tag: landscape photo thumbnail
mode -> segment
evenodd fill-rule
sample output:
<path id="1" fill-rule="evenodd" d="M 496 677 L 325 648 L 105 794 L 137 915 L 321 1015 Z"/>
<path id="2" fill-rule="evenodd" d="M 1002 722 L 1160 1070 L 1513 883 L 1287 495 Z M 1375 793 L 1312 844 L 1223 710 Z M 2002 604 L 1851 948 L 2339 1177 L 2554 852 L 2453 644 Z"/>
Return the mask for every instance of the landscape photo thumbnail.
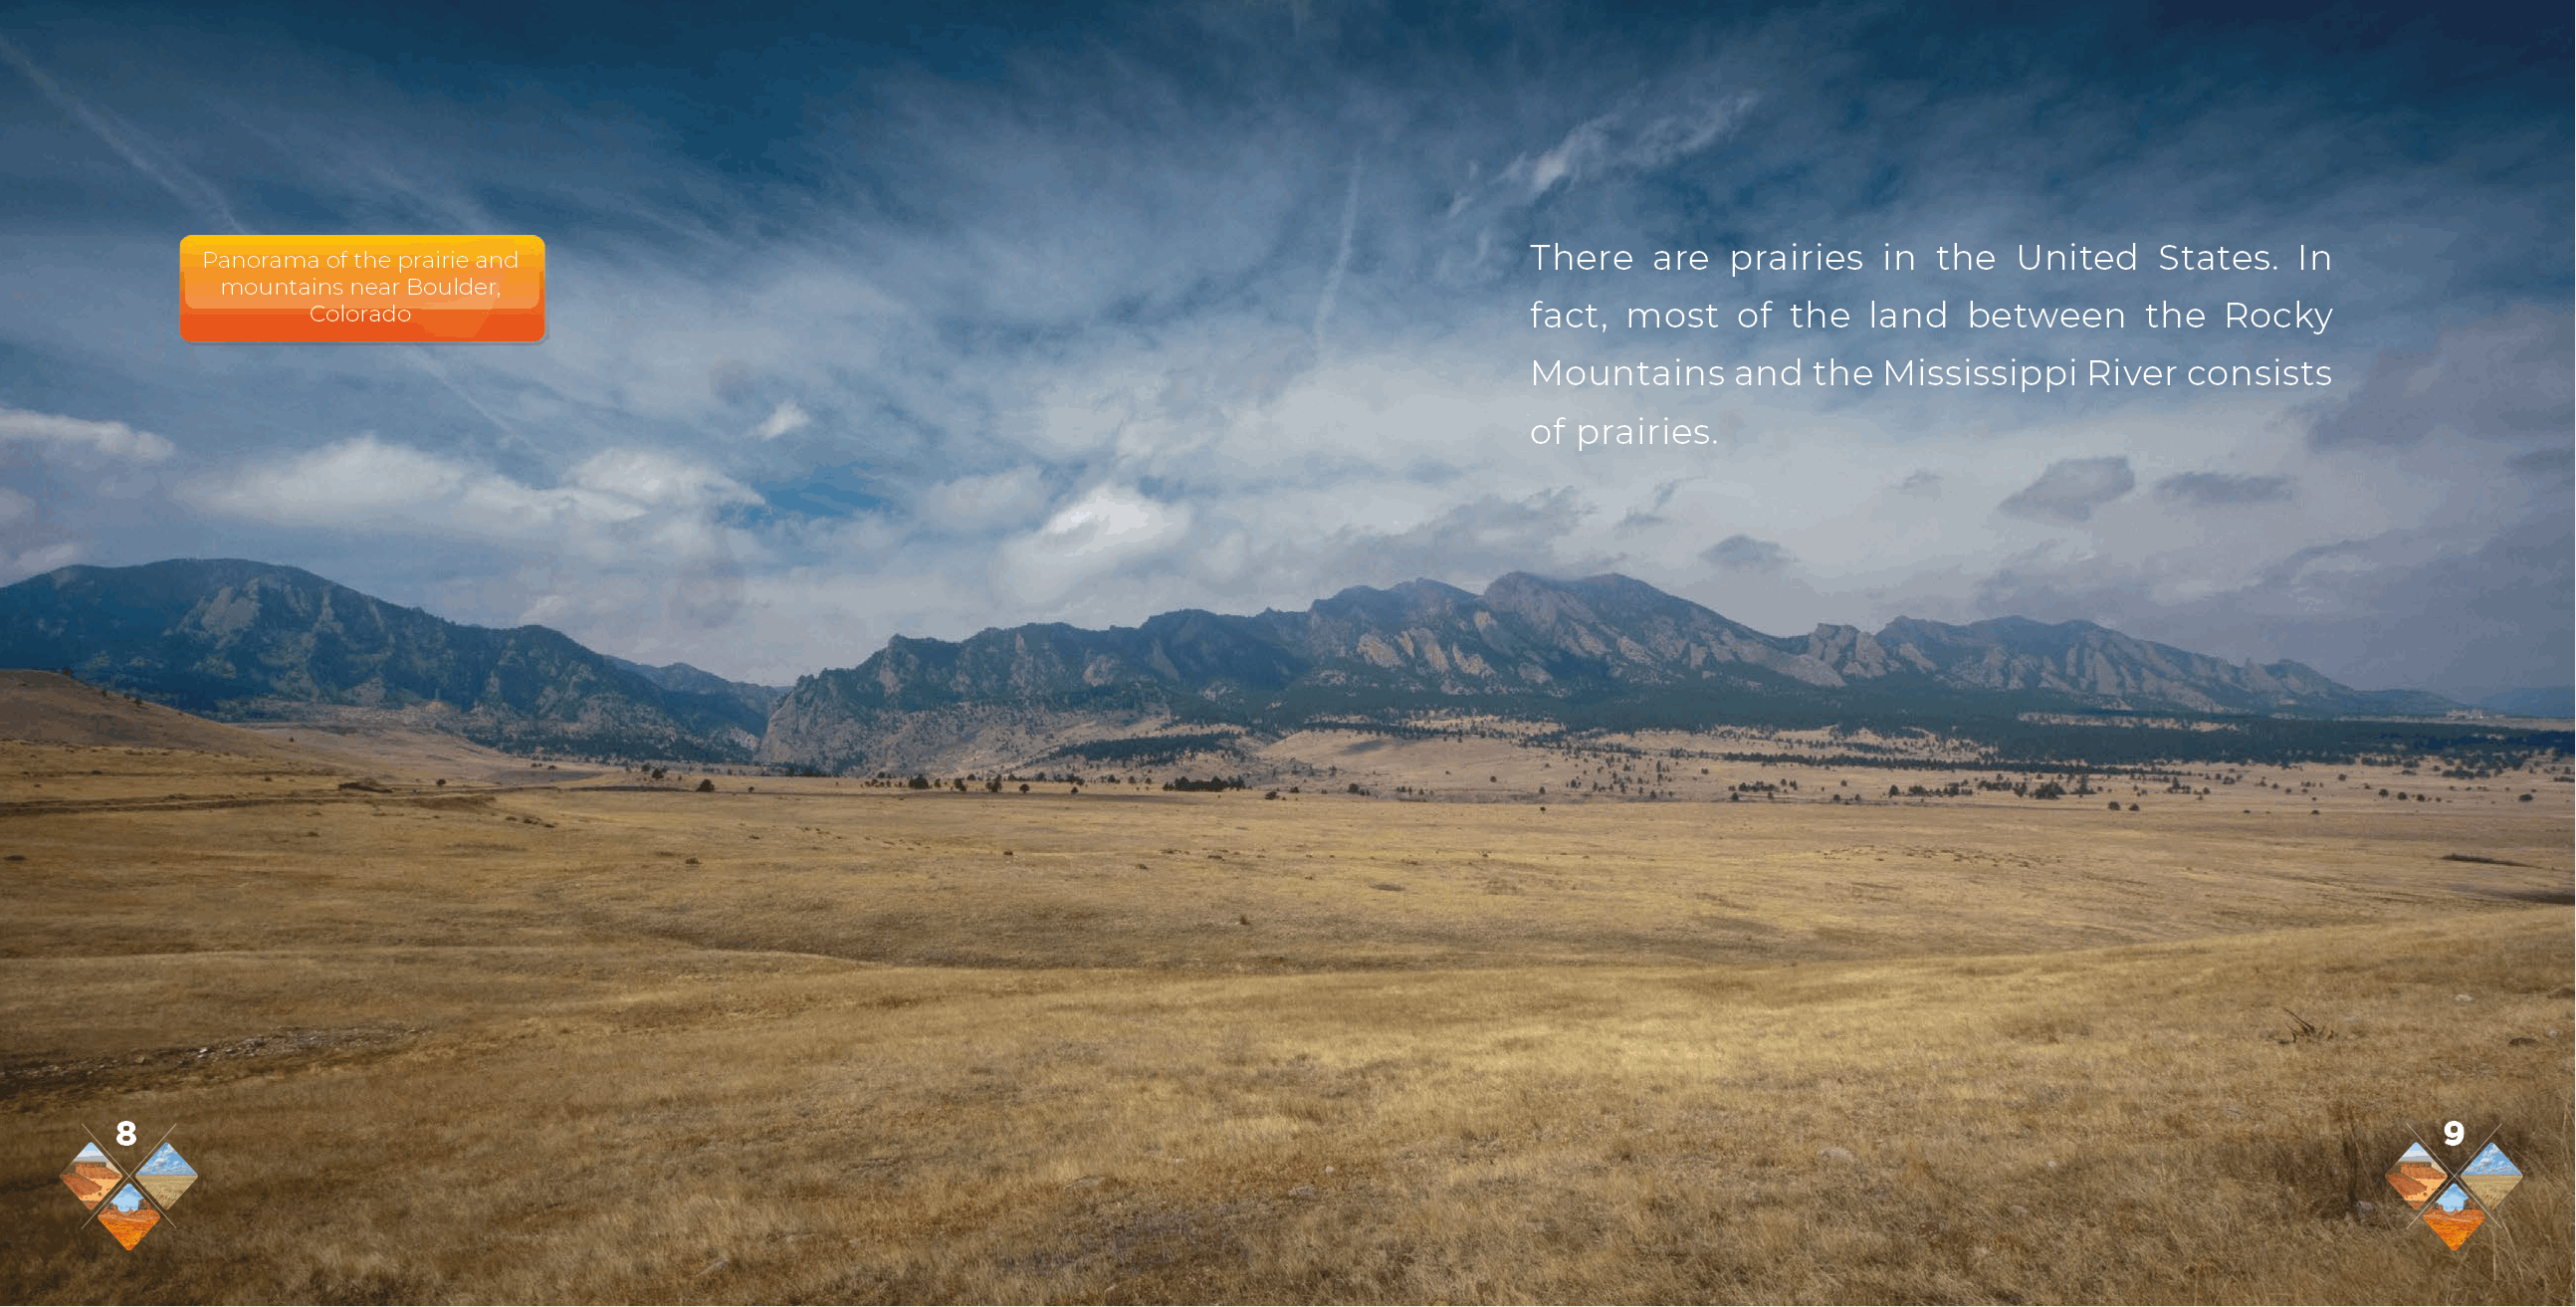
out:
<path id="1" fill-rule="evenodd" d="M 2449 1175 L 2419 1142 L 2409 1146 L 2389 1172 L 2387 1179 L 2410 1210 L 2421 1210 L 2447 1180 Z"/>
<path id="2" fill-rule="evenodd" d="M 83 1148 L 62 1175 L 63 1181 L 85 1207 L 94 1208 L 122 1178 L 122 1172 L 93 1144 Z"/>
<path id="3" fill-rule="evenodd" d="M 97 1223 L 121 1246 L 129 1252 L 160 1223 L 160 1211 L 130 1183 L 122 1186 L 95 1210 Z"/>

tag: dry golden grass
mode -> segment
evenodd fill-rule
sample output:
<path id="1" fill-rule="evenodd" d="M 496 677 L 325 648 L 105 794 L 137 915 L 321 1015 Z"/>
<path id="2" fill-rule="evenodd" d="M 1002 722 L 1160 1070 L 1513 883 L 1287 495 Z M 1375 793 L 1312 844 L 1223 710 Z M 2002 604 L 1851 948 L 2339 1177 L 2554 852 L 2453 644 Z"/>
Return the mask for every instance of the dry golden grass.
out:
<path id="1" fill-rule="evenodd" d="M 2567 1301 L 2571 1293 L 2571 1059 L 2576 1003 L 2565 803 L 2386 806 L 2351 798 L 2316 817 L 2212 798 L 2112 813 L 2092 804 L 1402 804 L 1346 798 L 1084 793 L 902 795 L 835 782 L 723 778 L 720 791 L 347 789 L 267 759 L 0 743 L 0 949 L 12 1218 L 0 1232 L 7 1300 L 1282 1300 Z M 54 1177 L 87 1137 L 125 1119 L 179 1144 L 204 1177 L 134 1254 L 110 1246 Z M 2493 1128 L 2529 1178 L 2456 1254 L 2401 1209 L 2381 1175 L 2416 1137 L 2454 1166 Z"/>

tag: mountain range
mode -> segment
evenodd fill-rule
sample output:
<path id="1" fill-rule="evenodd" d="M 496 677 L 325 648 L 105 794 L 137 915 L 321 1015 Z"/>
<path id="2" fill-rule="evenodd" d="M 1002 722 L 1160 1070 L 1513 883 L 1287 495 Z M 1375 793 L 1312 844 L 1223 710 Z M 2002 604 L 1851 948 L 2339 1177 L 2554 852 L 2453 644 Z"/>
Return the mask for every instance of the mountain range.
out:
<path id="1" fill-rule="evenodd" d="M 2461 705 L 2421 691 L 2356 691 L 2296 662 L 2232 663 L 2080 622 L 2046 624 L 2013 617 L 1958 625 L 1901 617 L 1875 632 L 1829 624 L 1797 638 L 1767 635 L 1623 575 L 1557 580 L 1513 572 L 1478 593 L 1431 581 L 1348 589 L 1303 609 L 1233 616 L 1189 609 L 1102 631 L 1051 623 L 988 630 L 958 642 L 898 636 L 854 667 L 816 671 L 785 690 L 727 680 L 681 663 L 655 668 L 600 654 L 547 627 L 477 628 L 387 603 L 298 569 L 238 560 L 176 560 L 128 568 L 66 567 L 0 589 L 0 665 L 54 669 L 217 718 L 393 717 L 504 747 L 652 759 L 756 761 L 839 771 L 1017 765 L 1116 741 L 1208 729 L 1285 731 L 1320 722 L 1396 722 L 1425 711 L 1454 710 L 1600 726 L 1693 728 L 1734 721 L 1861 725 L 1892 718 L 2043 711 L 2317 716 L 2440 715 Z"/>
<path id="2" fill-rule="evenodd" d="M 1289 729 L 1313 720 L 1384 719 L 1439 707 L 1621 727 L 1695 727 L 1744 720 L 1824 724 L 1935 712 L 2060 710 L 2311 715 L 2439 714 L 2461 706 L 2436 694 L 2354 691 L 2299 663 L 2239 664 L 2141 640 L 2084 621 L 2051 625 L 2011 617 L 1961 626 L 1900 617 L 1876 633 L 1827 624 L 1802 637 L 1772 637 L 1623 575 L 1559 581 L 1513 572 L 1477 594 L 1433 581 L 1348 589 L 1303 611 L 1230 616 L 1189 609 L 1103 632 L 1051 624 L 988 630 L 961 642 L 897 638 L 857 667 L 803 676 L 774 710 L 761 758 L 834 768 L 902 767 L 910 758 L 1023 756 L 1049 739 L 1148 734 L 1198 722 Z"/>
<path id="3" fill-rule="evenodd" d="M 543 625 L 496 629 L 460 624 L 374 598 L 299 569 L 241 560 L 187 559 L 121 568 L 69 566 L 0 589 L 0 665 L 67 671 L 87 681 L 223 720 L 314 719 L 395 720 L 452 732 L 495 747 L 700 761 L 747 760 L 759 745 L 776 691 L 720 679 L 681 663 L 656 669 L 602 655 Z"/>

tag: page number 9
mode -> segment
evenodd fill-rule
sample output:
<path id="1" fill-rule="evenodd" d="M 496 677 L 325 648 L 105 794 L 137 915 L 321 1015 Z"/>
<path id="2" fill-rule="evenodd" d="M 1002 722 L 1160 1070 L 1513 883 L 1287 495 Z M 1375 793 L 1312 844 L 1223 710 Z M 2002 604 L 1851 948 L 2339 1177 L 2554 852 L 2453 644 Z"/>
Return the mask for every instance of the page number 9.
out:
<path id="1" fill-rule="evenodd" d="M 2446 1144 L 2452 1146 L 2458 1146 L 2464 1140 L 2464 1128 L 2461 1122 L 2454 1120 L 2445 1123 L 2443 1133 Z"/>

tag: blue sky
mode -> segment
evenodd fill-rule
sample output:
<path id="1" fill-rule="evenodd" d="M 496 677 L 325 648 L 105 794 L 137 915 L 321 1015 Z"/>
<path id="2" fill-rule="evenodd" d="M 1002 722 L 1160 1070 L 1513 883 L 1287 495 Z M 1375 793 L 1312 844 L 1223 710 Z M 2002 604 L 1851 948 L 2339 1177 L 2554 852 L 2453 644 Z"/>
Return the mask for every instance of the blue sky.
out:
<path id="1" fill-rule="evenodd" d="M 2084 619 L 2229 658 L 2298 658 L 2352 684 L 2478 694 L 2571 681 L 2570 87 L 2566 12 L 2195 5 L 2020 17 L 1903 4 L 1692 8 L 1300 3 L 897 10 L 523 7 L 358 15 L 342 7 L 0 9 L 0 234 L 18 254 L 0 292 L 0 583 L 63 565 L 217 555 L 285 562 L 461 621 L 548 623 L 612 654 L 773 682 L 861 660 L 894 633 L 950 637 L 1035 619 L 1124 624 L 1170 608 L 1298 607 L 1348 585 L 1620 570 L 1774 633 L 1896 617 Z M 549 339 L 526 347 L 189 346 L 177 340 L 175 250 L 184 234 L 227 231 L 532 232 L 549 242 Z M 1782 361 L 1823 352 L 1852 360 L 2083 356 L 2332 366 L 2326 390 L 1534 393 L 1532 359 Z M 1531 268 L 1531 241 L 1600 248 L 1983 247 L 2192 244 L 2334 251 L 2334 272 L 2268 281 L 2194 273 L 1708 276 L 1678 289 Z M 1528 304 L 1940 299 L 2124 306 L 2131 329 L 2073 342 L 2017 333 L 1703 332 L 1686 341 L 1534 338 Z M 2233 297 L 2333 307 L 2327 332 L 2151 336 L 2135 320 L 2148 298 L 2214 307 Z M 1534 447 L 1529 425 L 1556 417 L 1705 423 L 1710 445 L 1643 452 Z"/>
<path id="2" fill-rule="evenodd" d="M 2520 1175 L 2519 1170 L 2497 1145 L 2490 1143 L 2462 1170 L 2463 1175 Z"/>

